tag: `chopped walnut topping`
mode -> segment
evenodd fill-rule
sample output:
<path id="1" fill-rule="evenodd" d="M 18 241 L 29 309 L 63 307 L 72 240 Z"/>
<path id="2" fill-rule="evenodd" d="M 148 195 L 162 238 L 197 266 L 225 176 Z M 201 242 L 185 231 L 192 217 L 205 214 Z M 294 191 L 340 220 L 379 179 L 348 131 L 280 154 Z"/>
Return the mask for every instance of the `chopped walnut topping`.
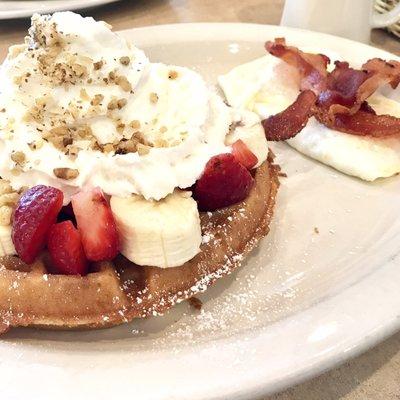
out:
<path id="1" fill-rule="evenodd" d="M 129 92 L 132 90 L 132 86 L 128 80 L 125 76 L 119 76 L 116 80 L 116 84 L 120 86 L 125 92 Z"/>
<path id="2" fill-rule="evenodd" d="M 114 99 L 109 102 L 107 106 L 108 110 L 122 109 L 127 103 L 127 100 L 122 98 L 123 99 Z"/>
<path id="3" fill-rule="evenodd" d="M 118 144 L 116 150 L 116 154 L 124 154 L 136 152 L 137 150 L 138 142 L 137 144 L 134 140 L 130 139 L 129 140 L 123 139 Z"/>
<path id="4" fill-rule="evenodd" d="M 25 162 L 26 158 L 25 154 L 21 151 L 16 151 L 18 152 L 13 152 L 10 157 L 11 157 L 12 161 L 14 161 L 17 165 L 21 165 Z"/>
<path id="5" fill-rule="evenodd" d="M 101 147 L 95 138 L 92 138 L 91 141 L 90 145 L 91 149 L 98 151 L 101 151 L 102 149 Z"/>
<path id="6" fill-rule="evenodd" d="M 123 99 L 119 99 L 117 102 L 118 109 L 122 109 L 127 103 L 127 99 L 121 98 Z"/>
<path id="7" fill-rule="evenodd" d="M 150 98 L 150 102 L 154 104 L 158 102 L 159 98 L 157 94 L 153 92 L 151 92 L 149 98 Z"/>
<path id="8" fill-rule="evenodd" d="M 168 78 L 171 80 L 175 80 L 178 76 L 178 72 L 174 70 L 171 70 L 168 75 Z"/>
<path id="9" fill-rule="evenodd" d="M 13 168 L 12 170 L 11 168 L 11 174 L 14 176 L 19 176 L 21 174 L 21 170 L 17 168 Z"/>
<path id="10" fill-rule="evenodd" d="M 64 137 L 62 141 L 63 146 L 66 147 L 69 145 L 70 145 L 74 142 L 73 141 L 72 137 Z"/>
<path id="11" fill-rule="evenodd" d="M 93 98 L 90 103 L 93 106 L 101 105 L 99 104 L 103 101 L 104 97 L 102 94 L 96 94 Z"/>
<path id="12" fill-rule="evenodd" d="M 118 123 L 116 127 L 117 132 L 121 134 L 122 134 L 125 128 L 125 124 L 123 123 Z"/>
<path id="13" fill-rule="evenodd" d="M 92 137 L 93 135 L 91 128 L 87 125 L 83 125 L 78 128 L 77 129 L 76 131 L 79 137 L 83 139 L 88 139 Z"/>
<path id="14" fill-rule="evenodd" d="M 102 60 L 97 62 L 96 62 L 92 65 L 94 66 L 94 70 L 99 70 L 103 67 L 104 63 Z"/>
<path id="15" fill-rule="evenodd" d="M 43 145 L 43 140 L 39 139 L 40 140 L 35 140 L 34 142 L 28 143 L 29 146 L 31 150 L 36 150 L 40 149 Z"/>
<path id="16" fill-rule="evenodd" d="M 107 108 L 109 110 L 114 110 L 118 108 L 117 101 L 117 99 L 113 99 L 108 103 Z"/>
<path id="17" fill-rule="evenodd" d="M 107 145 L 106 143 L 103 147 L 103 152 L 108 153 L 112 152 L 114 151 L 114 147 L 113 144 L 109 143 Z"/>
<path id="18" fill-rule="evenodd" d="M 137 130 L 139 130 L 141 126 L 140 121 L 138 120 L 133 120 L 129 125 L 132 129 Z"/>
<path id="19" fill-rule="evenodd" d="M 55 127 L 50 130 L 50 135 L 61 136 L 63 136 L 68 135 L 69 131 L 67 127 L 65 126 L 58 126 L 60 127 Z"/>
<path id="20" fill-rule="evenodd" d="M 156 138 L 154 145 L 155 143 L 155 147 L 163 148 L 168 147 L 168 142 L 164 139 L 158 138 L 157 140 Z"/>
<path id="21" fill-rule="evenodd" d="M 129 65 L 131 60 L 130 59 L 128 56 L 124 56 L 119 59 L 119 60 L 121 64 L 125 66 Z"/>
<path id="22" fill-rule="evenodd" d="M 77 169 L 67 168 L 54 168 L 53 171 L 54 175 L 58 178 L 66 180 L 71 180 L 76 178 L 79 176 L 79 172 Z"/>
<path id="23" fill-rule="evenodd" d="M 150 147 L 142 144 L 140 143 L 138 143 L 136 147 L 137 147 L 137 151 L 139 155 L 145 155 L 149 153 L 150 149 Z"/>
<path id="24" fill-rule="evenodd" d="M 90 99 L 90 98 L 86 90 L 85 89 L 81 89 L 80 92 L 80 98 L 85 101 L 89 101 Z"/>
<path id="25" fill-rule="evenodd" d="M 66 155 L 70 156 L 74 158 L 78 155 L 78 152 L 79 150 L 76 146 L 70 145 L 68 147 L 67 145 L 67 150 Z"/>
<path id="26" fill-rule="evenodd" d="M 80 78 L 87 74 L 87 70 L 86 67 L 77 63 L 73 63 L 71 67 L 72 71 L 74 72 L 76 76 Z"/>
<path id="27" fill-rule="evenodd" d="M 115 81 L 116 77 L 116 75 L 114 71 L 110 71 L 108 75 L 109 81 L 111 82 Z"/>

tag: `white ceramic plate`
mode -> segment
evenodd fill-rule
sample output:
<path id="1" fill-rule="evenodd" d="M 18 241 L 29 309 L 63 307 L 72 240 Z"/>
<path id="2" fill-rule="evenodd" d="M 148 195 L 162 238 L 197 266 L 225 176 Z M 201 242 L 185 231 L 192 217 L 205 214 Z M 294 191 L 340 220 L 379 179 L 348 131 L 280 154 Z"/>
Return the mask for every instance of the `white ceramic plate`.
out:
<path id="1" fill-rule="evenodd" d="M 48 332 L 16 329 L 0 339 L 0 398 L 15 399 L 35 398 L 48 399 L 94 398 L 178 399 L 255 399 L 318 373 L 370 347 L 400 327 L 400 275 L 399 260 L 400 226 L 399 209 L 400 177 L 369 184 L 344 175 L 302 156 L 284 143 L 272 147 L 289 178 L 283 179 L 271 232 L 241 270 L 218 283 L 201 297 L 205 304 L 202 313 L 193 312 L 187 304 L 180 304 L 164 317 L 154 318 L 103 331 L 81 332 Z M 374 56 L 386 58 L 394 56 L 377 49 L 336 37 L 279 27 L 241 24 L 182 24 L 134 29 L 122 34 L 144 49 L 153 61 L 161 61 L 196 68 L 214 85 L 217 75 L 264 54 L 263 41 L 284 35 L 294 45 L 324 46 L 341 54 L 343 58 L 356 63 Z"/>
<path id="2" fill-rule="evenodd" d="M 30 17 L 35 13 L 40 13 L 44 14 L 59 11 L 83 9 L 101 5 L 118 1 L 119 0 L 56 0 L 38 1 L 32 0 L 30 1 L 0 1 L 0 20 L 18 18 Z"/>

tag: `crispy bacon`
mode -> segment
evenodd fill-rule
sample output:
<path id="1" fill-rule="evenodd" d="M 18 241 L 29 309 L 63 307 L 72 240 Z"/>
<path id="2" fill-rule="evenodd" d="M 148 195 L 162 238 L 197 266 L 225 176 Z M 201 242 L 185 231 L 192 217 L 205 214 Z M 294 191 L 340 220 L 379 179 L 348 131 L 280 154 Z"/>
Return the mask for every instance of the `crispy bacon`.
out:
<path id="1" fill-rule="evenodd" d="M 358 105 L 358 92 L 360 88 L 368 79 L 368 73 L 364 71 L 356 70 L 350 67 L 347 62 L 335 62 L 335 68 L 327 77 L 327 89 L 319 93 L 317 104 L 318 106 L 328 110 L 333 114 L 340 112 L 348 112 L 357 103 L 357 109 L 365 98 Z"/>
<path id="2" fill-rule="evenodd" d="M 314 115 L 320 122 L 330 128 L 355 135 L 378 137 L 384 137 L 400 134 L 400 119 L 389 115 L 376 115 L 375 111 L 369 106 L 366 100 L 382 85 L 389 84 L 395 89 L 400 83 L 400 61 L 387 61 L 377 58 L 371 59 L 363 65 L 361 70 L 351 68 L 347 62 L 340 62 L 336 61 L 334 70 L 328 74 L 327 69 L 329 58 L 323 55 L 305 53 L 294 47 L 287 46 L 284 39 L 275 39 L 275 42 L 266 42 L 266 49 L 273 55 L 283 60 L 297 69 L 300 77 L 300 90 L 309 89 L 300 94 L 295 103 L 282 112 L 263 121 L 264 128 L 268 140 L 286 140 L 296 135 L 306 124 L 310 116 Z M 317 97 L 317 101 L 312 100 L 309 93 L 310 89 Z"/>
<path id="3" fill-rule="evenodd" d="M 277 38 L 273 41 L 267 41 L 265 45 L 266 50 L 271 54 L 279 58 L 296 68 L 300 76 L 300 90 L 311 90 L 316 94 L 317 94 L 326 89 L 327 67 L 331 60 L 326 56 L 322 54 L 314 54 L 302 52 L 297 47 L 287 46 L 284 38 Z"/>
<path id="4" fill-rule="evenodd" d="M 332 118 L 338 114 L 354 114 L 359 110 L 364 101 L 368 98 L 381 86 L 385 84 L 390 83 L 392 87 L 396 87 L 400 80 L 400 64 L 394 61 L 389 63 L 379 59 L 373 59 L 365 63 L 362 70 L 358 70 L 351 68 L 347 62 L 335 62 L 335 69 L 327 76 L 327 90 L 320 93 L 318 101 L 318 106 L 329 109 Z"/>
<path id="5" fill-rule="evenodd" d="M 309 90 L 300 93 L 295 102 L 286 109 L 280 113 L 270 117 L 262 121 L 267 140 L 274 141 L 281 141 L 289 139 L 293 137 L 302 130 L 307 123 L 309 118 L 312 114 L 312 110 L 317 98 L 313 91 Z"/>
<path id="6" fill-rule="evenodd" d="M 400 62 L 394 60 L 386 61 L 379 58 L 375 58 L 368 60 L 364 65 L 363 63 L 362 69 L 367 72 L 382 75 L 380 76 L 385 76 L 392 88 L 395 89 L 399 85 L 400 81 Z"/>
<path id="7" fill-rule="evenodd" d="M 400 133 L 400 119 L 389 115 L 377 115 L 369 111 L 360 110 L 353 114 L 336 114 L 333 119 L 322 110 L 317 111 L 314 115 L 318 121 L 322 123 L 329 128 L 339 131 L 360 136 L 369 136 L 379 138 L 397 135 Z"/>

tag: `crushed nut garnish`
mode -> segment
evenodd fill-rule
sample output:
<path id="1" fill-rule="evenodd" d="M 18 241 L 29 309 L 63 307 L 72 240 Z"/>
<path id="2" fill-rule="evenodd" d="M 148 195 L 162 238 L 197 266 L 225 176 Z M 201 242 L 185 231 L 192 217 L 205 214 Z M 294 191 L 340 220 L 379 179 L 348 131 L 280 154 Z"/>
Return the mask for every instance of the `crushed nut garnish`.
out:
<path id="1" fill-rule="evenodd" d="M 118 133 L 122 134 L 125 128 L 125 124 L 121 123 L 118 123 L 116 127 Z"/>
<path id="2" fill-rule="evenodd" d="M 114 99 L 109 102 L 107 106 L 108 110 L 122 109 L 127 103 L 127 100 L 122 98 L 123 99 Z"/>
<path id="3" fill-rule="evenodd" d="M 93 64 L 94 68 L 94 70 L 100 70 L 104 64 L 104 63 L 101 59 L 101 61 L 96 62 Z"/>
<path id="4" fill-rule="evenodd" d="M 130 139 L 129 140 L 123 139 L 118 144 L 116 150 L 116 154 L 122 154 L 133 153 L 137 151 L 138 150 L 137 147 L 138 145 L 134 140 Z"/>
<path id="5" fill-rule="evenodd" d="M 66 180 L 71 180 L 76 178 L 79 176 L 79 172 L 77 169 L 67 168 L 54 168 L 53 171 L 54 175 L 58 178 Z"/>
<path id="6" fill-rule="evenodd" d="M 127 103 L 127 100 L 123 98 L 121 100 L 120 98 L 117 102 L 118 109 L 122 109 Z"/>
<path id="7" fill-rule="evenodd" d="M 141 125 L 139 120 L 133 120 L 129 125 L 132 129 L 136 130 L 140 129 Z"/>
<path id="8" fill-rule="evenodd" d="M 80 92 L 80 97 L 81 99 L 86 101 L 90 100 L 90 98 L 86 90 L 85 89 L 81 89 Z"/>
<path id="9" fill-rule="evenodd" d="M 34 142 L 28 143 L 29 146 L 31 150 L 36 150 L 40 149 L 43 145 L 43 140 L 39 139 L 40 140 L 35 140 Z"/>
<path id="10" fill-rule="evenodd" d="M 68 147 L 67 146 L 72 144 L 73 143 L 73 139 L 70 137 L 64 137 L 62 141 L 64 147 Z"/>
<path id="11" fill-rule="evenodd" d="M 169 79 L 173 80 L 177 78 L 178 76 L 178 72 L 173 70 L 169 72 L 168 77 Z"/>
<path id="12" fill-rule="evenodd" d="M 153 92 L 151 92 L 149 98 L 150 98 L 150 102 L 154 104 L 158 102 L 159 98 L 157 94 Z"/>
<path id="13" fill-rule="evenodd" d="M 112 152 L 114 151 L 114 147 L 113 144 L 109 143 L 107 145 L 106 143 L 103 147 L 103 152 L 108 153 Z"/>
<path id="14" fill-rule="evenodd" d="M 155 140 L 155 146 L 161 148 L 169 147 L 168 146 L 168 142 L 164 139 L 159 138 Z"/>
<path id="15" fill-rule="evenodd" d="M 21 151 L 16 151 L 18 152 L 13 152 L 10 157 L 11 157 L 12 161 L 14 161 L 17 165 L 21 165 L 25 162 L 26 158 L 25 154 Z"/>
<path id="16" fill-rule="evenodd" d="M 124 56 L 119 59 L 119 60 L 121 64 L 126 66 L 130 64 L 130 58 L 128 56 Z"/>
<path id="17" fill-rule="evenodd" d="M 100 104 L 104 98 L 105 97 L 101 94 L 96 94 L 92 100 L 91 100 L 90 104 L 93 106 L 95 106 L 100 105 Z"/>
<path id="18" fill-rule="evenodd" d="M 145 155 L 149 153 L 150 149 L 150 147 L 142 144 L 140 143 L 138 143 L 136 147 L 137 147 L 137 151 L 139 155 Z"/>
<path id="19" fill-rule="evenodd" d="M 116 84 L 120 86 L 125 92 L 129 92 L 132 90 L 132 86 L 128 80 L 125 76 L 119 76 L 116 80 Z"/>

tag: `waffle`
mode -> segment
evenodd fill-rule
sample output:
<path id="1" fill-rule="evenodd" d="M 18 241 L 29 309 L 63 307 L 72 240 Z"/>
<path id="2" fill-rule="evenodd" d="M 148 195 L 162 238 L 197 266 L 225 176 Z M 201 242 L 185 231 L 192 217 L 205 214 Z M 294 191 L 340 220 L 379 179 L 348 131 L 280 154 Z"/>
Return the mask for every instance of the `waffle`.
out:
<path id="1" fill-rule="evenodd" d="M 50 274 L 51 268 L 48 254 L 44 253 L 34 264 L 26 265 L 17 257 L 5 257 L 0 260 L 0 332 L 4 332 L 11 327 L 30 326 L 52 329 L 83 329 L 107 327 L 130 321 L 135 318 L 159 315 L 175 304 L 203 291 L 218 279 L 231 272 L 241 264 L 245 254 L 255 247 L 259 240 L 268 233 L 278 186 L 278 167 L 273 165 L 270 159 L 256 170 L 254 187 L 246 200 L 233 206 L 211 213 L 201 213 L 201 221 L 203 240 L 200 254 L 180 267 L 166 269 L 138 266 L 121 256 L 110 262 L 97 263 L 91 273 L 84 277 Z"/>

